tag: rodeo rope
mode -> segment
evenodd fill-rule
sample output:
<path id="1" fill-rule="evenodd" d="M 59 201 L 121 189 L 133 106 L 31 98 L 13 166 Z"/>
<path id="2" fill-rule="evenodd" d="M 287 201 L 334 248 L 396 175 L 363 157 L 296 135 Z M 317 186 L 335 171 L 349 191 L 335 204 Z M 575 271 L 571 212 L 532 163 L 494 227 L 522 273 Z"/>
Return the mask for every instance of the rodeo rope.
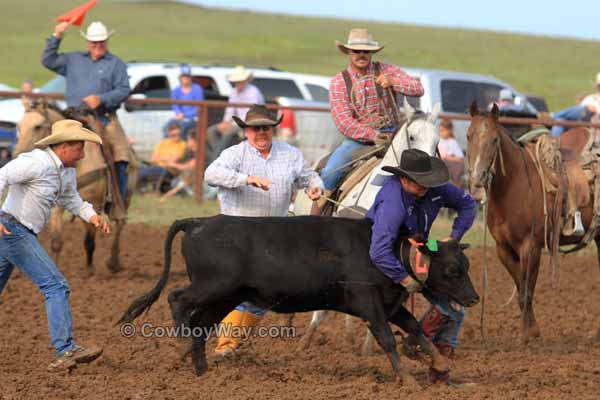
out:
<path id="1" fill-rule="evenodd" d="M 380 129 L 384 127 L 389 126 L 392 120 L 388 115 L 379 115 L 373 108 L 372 110 L 366 109 L 365 113 L 360 114 L 355 105 L 357 102 L 355 86 L 362 87 L 367 81 L 372 80 L 374 87 L 377 85 L 374 74 L 368 74 L 358 79 L 358 85 L 354 85 L 350 94 L 350 105 L 354 113 L 357 117 L 357 120 L 363 124 L 375 129 Z M 380 109 L 386 110 L 384 101 L 378 97 L 379 105 Z"/>

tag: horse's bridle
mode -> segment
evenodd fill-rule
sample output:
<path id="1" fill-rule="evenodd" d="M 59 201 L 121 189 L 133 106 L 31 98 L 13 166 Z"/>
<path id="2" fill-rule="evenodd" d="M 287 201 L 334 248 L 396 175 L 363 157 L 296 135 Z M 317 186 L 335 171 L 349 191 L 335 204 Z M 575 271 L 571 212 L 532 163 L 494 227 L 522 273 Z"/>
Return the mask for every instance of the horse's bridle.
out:
<path id="1" fill-rule="evenodd" d="M 485 170 L 484 169 L 485 177 L 484 182 L 481 182 L 484 189 L 488 191 L 494 176 L 496 175 L 496 169 L 495 165 L 498 158 L 500 162 L 500 168 L 503 175 L 506 175 L 502 154 L 501 147 L 501 136 L 499 133 L 494 140 L 492 146 L 496 147 L 489 164 Z M 472 172 L 470 162 L 468 171 L 469 181 L 471 180 Z"/>

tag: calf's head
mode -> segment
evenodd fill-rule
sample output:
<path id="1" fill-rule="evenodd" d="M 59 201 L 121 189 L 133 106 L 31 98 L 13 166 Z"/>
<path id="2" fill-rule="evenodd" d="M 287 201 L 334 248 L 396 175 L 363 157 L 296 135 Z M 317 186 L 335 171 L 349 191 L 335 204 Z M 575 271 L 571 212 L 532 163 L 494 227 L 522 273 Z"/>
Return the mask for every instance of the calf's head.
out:
<path id="1" fill-rule="evenodd" d="M 479 297 L 474 288 L 468 273 L 469 269 L 469 261 L 463 251 L 470 246 L 467 244 L 461 244 L 455 241 L 448 242 L 438 242 L 437 249 L 433 250 L 426 246 L 420 246 L 420 252 L 428 256 L 430 260 L 428 274 L 427 278 L 425 282 L 426 290 L 433 296 L 435 300 L 448 301 L 453 308 L 457 308 L 454 303 L 467 307 L 475 306 L 479 301 Z"/>

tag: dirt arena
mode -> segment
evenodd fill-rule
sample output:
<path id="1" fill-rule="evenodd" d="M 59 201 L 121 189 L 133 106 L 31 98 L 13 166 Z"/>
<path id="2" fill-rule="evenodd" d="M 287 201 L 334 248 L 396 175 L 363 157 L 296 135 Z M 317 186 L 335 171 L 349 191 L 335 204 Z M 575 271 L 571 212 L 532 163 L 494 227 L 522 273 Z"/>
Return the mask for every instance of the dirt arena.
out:
<path id="1" fill-rule="evenodd" d="M 104 266 L 108 255 L 109 239 L 100 238 L 97 249 L 97 273 L 89 278 L 85 270 L 81 227 L 73 223 L 60 265 L 70 284 L 76 340 L 85 345 L 104 346 L 104 354 L 96 363 L 81 366 L 70 373 L 49 374 L 45 370 L 52 357 L 42 296 L 28 279 L 16 271 L 2 297 L 0 308 L 0 376 L 0 399 L 60 399 L 79 398 L 102 399 L 251 399 L 267 398 L 290 399 L 365 399 L 369 398 L 442 399 L 598 399 L 600 390 L 600 344 L 592 340 L 600 323 L 600 274 L 594 250 L 563 259 L 559 289 L 553 290 L 550 285 L 550 273 L 545 259 L 540 273 L 535 308 L 543 338 L 525 347 L 519 341 L 518 307 L 515 301 L 502 309 L 512 290 L 511 280 L 490 250 L 490 283 L 485 321 L 488 340 L 483 344 L 479 331 L 480 305 L 469 310 L 461 337 L 462 343 L 458 357 L 453 363 L 453 376 L 476 384 L 462 389 L 427 385 L 426 367 L 409 360 L 402 360 L 425 389 L 413 393 L 394 382 L 387 358 L 381 353 L 366 357 L 357 356 L 355 347 L 342 340 L 343 316 L 337 314 L 325 323 L 310 351 L 295 356 L 292 351 L 299 339 L 255 339 L 246 346 L 246 355 L 237 360 L 216 364 L 212 355 L 214 339 L 209 342 L 209 371 L 201 378 L 194 376 L 189 358 L 181 360 L 179 355 L 185 344 L 173 338 L 124 338 L 114 324 L 133 299 L 151 288 L 162 271 L 164 229 L 130 224 L 124 233 L 123 258 L 125 270 L 113 276 Z M 138 319 L 138 326 L 145 322 L 168 326 L 172 323 L 164 294 L 146 315 Z M 480 293 L 484 255 L 481 249 L 470 249 L 471 275 Z M 168 289 L 188 285 L 177 242 L 174 266 Z M 306 330 L 309 314 L 298 315 L 295 322 L 299 336 Z M 270 314 L 261 325 L 279 324 L 281 317 Z M 417 312 L 422 313 L 425 301 L 417 299 Z M 356 321 L 359 341 L 365 329 Z"/>

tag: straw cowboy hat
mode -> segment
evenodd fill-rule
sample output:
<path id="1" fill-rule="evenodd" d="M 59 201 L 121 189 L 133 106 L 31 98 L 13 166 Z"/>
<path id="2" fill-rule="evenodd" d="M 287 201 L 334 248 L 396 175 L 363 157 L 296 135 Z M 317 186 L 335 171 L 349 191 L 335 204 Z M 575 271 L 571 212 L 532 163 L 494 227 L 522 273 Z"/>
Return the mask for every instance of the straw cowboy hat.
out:
<path id="1" fill-rule="evenodd" d="M 240 66 L 236 66 L 234 70 L 231 74 L 227 76 L 228 81 L 232 82 L 233 83 L 242 82 L 251 79 L 253 76 L 251 72 L 247 70 L 244 66 L 238 65 Z"/>
<path id="2" fill-rule="evenodd" d="M 429 156 L 426 152 L 416 149 L 408 149 L 402 153 L 399 167 L 386 166 L 382 167 L 382 171 L 390 172 L 397 176 L 401 176 L 412 180 L 424 187 L 431 188 L 442 186 L 449 182 L 449 172 L 445 163 L 439 158 Z"/>
<path id="3" fill-rule="evenodd" d="M 348 50 L 363 50 L 372 51 L 374 54 L 384 48 L 384 46 L 380 46 L 378 42 L 373 39 L 371 34 L 369 33 L 367 29 L 359 28 L 353 28 L 349 33 L 347 43 L 345 44 L 337 40 L 336 39 L 335 43 L 339 50 L 346 54 L 348 53 Z"/>
<path id="4" fill-rule="evenodd" d="M 113 33 L 114 35 L 114 30 L 108 31 L 106 26 L 101 22 L 92 22 L 88 27 L 86 33 L 80 30 L 80 33 L 87 41 L 92 42 L 99 42 L 107 40 Z"/>
<path id="5" fill-rule="evenodd" d="M 283 116 L 278 119 L 274 118 L 273 113 L 267 109 L 264 105 L 255 104 L 251 107 L 247 113 L 244 122 L 236 116 L 232 116 L 237 125 L 243 128 L 251 126 L 275 126 L 282 122 Z"/>
<path id="6" fill-rule="evenodd" d="M 68 120 L 61 120 L 54 123 L 51 128 L 51 134 L 43 139 L 35 143 L 35 147 L 45 147 L 50 145 L 73 141 L 87 141 L 102 145 L 102 139 L 95 133 L 88 129 L 84 128 L 81 122 L 74 120 L 66 119 Z"/>

